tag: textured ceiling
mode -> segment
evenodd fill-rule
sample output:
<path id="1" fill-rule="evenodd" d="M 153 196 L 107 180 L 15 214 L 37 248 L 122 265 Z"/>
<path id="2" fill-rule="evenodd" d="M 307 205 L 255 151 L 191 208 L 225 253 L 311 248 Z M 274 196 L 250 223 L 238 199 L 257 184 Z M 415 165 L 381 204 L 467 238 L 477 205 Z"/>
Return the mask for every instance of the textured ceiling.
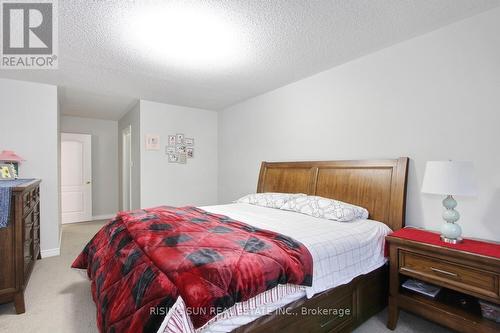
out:
<path id="1" fill-rule="evenodd" d="M 60 87 L 58 90 L 59 100 L 63 115 L 112 120 L 118 120 L 139 101 L 137 99 L 125 96 L 113 95 L 105 95 L 98 93 L 83 90 L 79 88 L 65 87 Z"/>
<path id="2" fill-rule="evenodd" d="M 85 116 L 98 116 L 103 112 L 102 118 L 117 119 L 123 112 L 122 108 L 138 98 L 162 102 L 217 110 L 380 49 L 500 5 L 499 0 L 276 0 L 269 1 L 251 0 L 144 1 L 106 0 L 85 1 L 80 0 L 59 0 L 59 71 L 15 71 L 0 70 L 0 77 L 43 82 L 64 87 L 61 102 L 63 113 Z M 231 59 L 213 60 L 205 65 L 188 66 L 170 58 L 167 50 L 163 57 L 152 57 L 149 49 L 143 47 L 134 31 L 138 24 L 135 18 L 149 8 L 157 14 L 150 21 L 161 18 L 162 13 L 175 5 L 204 13 L 208 11 L 228 24 L 238 49 Z M 208 57 L 210 47 L 224 47 L 224 45 L 205 45 Z M 157 44 L 162 45 L 161 34 L 156 34 Z M 198 52 L 197 57 L 203 56 L 205 52 Z"/>

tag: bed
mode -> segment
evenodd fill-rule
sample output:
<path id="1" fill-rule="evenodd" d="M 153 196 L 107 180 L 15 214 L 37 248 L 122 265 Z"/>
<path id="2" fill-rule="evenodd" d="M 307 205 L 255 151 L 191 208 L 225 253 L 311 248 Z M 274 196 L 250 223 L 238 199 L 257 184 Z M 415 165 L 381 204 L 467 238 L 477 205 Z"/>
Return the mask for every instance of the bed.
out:
<path id="1" fill-rule="evenodd" d="M 370 213 L 369 220 L 357 221 L 352 224 L 340 224 L 333 230 L 330 223 L 296 213 L 287 212 L 276 209 L 237 204 L 179 209 L 179 213 L 212 218 L 221 220 L 228 217 L 243 223 L 243 228 L 269 231 L 273 235 L 284 235 L 286 242 L 297 240 L 308 248 L 314 260 L 314 272 L 310 281 L 306 283 L 308 272 L 295 271 L 296 283 L 282 282 L 243 302 L 238 302 L 199 327 L 197 332 L 253 332 L 280 331 L 338 332 L 351 330 L 385 307 L 387 296 L 387 270 L 383 253 L 383 241 L 385 233 L 404 227 L 406 185 L 408 158 L 400 158 L 395 160 L 296 162 L 262 162 L 257 192 L 302 193 L 336 199 L 367 208 Z M 169 312 L 163 314 L 161 325 L 157 332 L 189 332 L 194 331 L 181 296 L 174 304 L 169 303 Z M 264 313 L 257 312 L 244 316 L 237 316 L 244 310 L 261 308 L 265 309 Z M 308 261 L 307 256 L 299 251 L 294 253 L 296 261 Z M 338 247 L 343 255 L 329 255 L 330 248 Z M 337 262 L 350 263 L 352 267 L 345 269 Z M 315 226 L 302 232 L 301 224 Z M 87 265 L 90 277 L 93 264 L 89 262 L 79 268 Z M 143 220 L 149 223 L 152 216 L 150 212 Z M 94 275 L 99 290 L 99 276 Z M 93 279 L 93 293 L 97 286 Z M 286 226 L 280 225 L 282 221 L 286 221 Z M 158 231 L 159 226 L 155 225 L 154 231 Z M 107 232 L 114 237 L 116 232 Z M 121 226 L 119 232 L 127 228 Z M 224 242 L 224 238 L 219 238 L 219 242 Z M 217 228 L 225 228 L 221 224 Z"/>
<path id="2" fill-rule="evenodd" d="M 367 208 L 370 213 L 370 219 L 384 223 L 393 231 L 403 228 L 405 224 L 407 177 L 409 159 L 405 157 L 392 160 L 320 161 L 316 162 L 263 162 L 260 171 L 257 192 L 269 192 L 304 193 L 337 199 Z M 264 316 L 235 330 L 234 333 L 250 332 L 254 333 L 279 331 L 296 332 L 339 332 L 350 331 L 387 306 L 388 270 L 385 265 L 373 271 L 357 277 L 350 282 L 319 294 L 310 299 L 304 297 L 286 306 L 300 314 L 303 308 L 351 308 L 351 315 L 339 317 L 311 315 L 283 316 L 274 314 Z"/>

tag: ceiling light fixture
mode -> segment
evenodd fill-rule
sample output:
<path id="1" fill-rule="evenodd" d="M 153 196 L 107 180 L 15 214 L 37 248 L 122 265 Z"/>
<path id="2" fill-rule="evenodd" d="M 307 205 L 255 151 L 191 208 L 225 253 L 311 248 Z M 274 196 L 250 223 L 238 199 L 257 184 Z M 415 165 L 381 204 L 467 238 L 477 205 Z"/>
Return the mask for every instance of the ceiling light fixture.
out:
<path id="1" fill-rule="evenodd" d="M 166 5 L 159 7 L 148 7 L 136 14 L 131 21 L 127 22 L 124 38 L 129 41 L 141 54 L 154 59 L 163 64 L 183 67 L 193 69 L 215 69 L 232 67 L 239 64 L 244 58 L 244 36 L 235 24 L 229 21 L 227 15 L 222 15 L 213 9 L 200 6 L 179 3 L 175 5 Z"/>

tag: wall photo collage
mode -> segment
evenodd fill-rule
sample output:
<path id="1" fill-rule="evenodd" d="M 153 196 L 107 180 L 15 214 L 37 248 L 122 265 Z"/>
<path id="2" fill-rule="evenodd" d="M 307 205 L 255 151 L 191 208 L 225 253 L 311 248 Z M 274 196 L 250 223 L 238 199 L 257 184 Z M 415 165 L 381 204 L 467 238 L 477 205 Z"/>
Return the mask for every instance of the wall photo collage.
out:
<path id="1" fill-rule="evenodd" d="M 183 133 L 179 133 L 174 135 L 168 135 L 167 145 L 165 148 L 165 152 L 168 157 L 168 162 L 173 163 L 186 164 L 188 159 L 194 158 L 194 138 L 187 138 Z"/>
<path id="2" fill-rule="evenodd" d="M 187 138 L 183 133 L 179 133 L 174 135 L 168 135 L 168 139 L 167 144 L 165 147 L 165 153 L 167 156 L 170 163 L 186 164 L 188 159 L 194 158 L 194 145 L 195 143 L 194 138 Z M 160 136 L 156 135 L 148 134 L 146 137 L 146 150 L 155 151 L 160 150 Z"/>

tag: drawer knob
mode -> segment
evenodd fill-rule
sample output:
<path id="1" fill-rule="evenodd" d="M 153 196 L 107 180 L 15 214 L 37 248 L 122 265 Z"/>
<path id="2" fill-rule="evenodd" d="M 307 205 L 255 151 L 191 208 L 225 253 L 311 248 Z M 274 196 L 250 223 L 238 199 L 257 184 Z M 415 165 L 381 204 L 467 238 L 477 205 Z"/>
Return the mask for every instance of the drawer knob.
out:
<path id="1" fill-rule="evenodd" d="M 432 267 L 431 266 L 431 270 L 437 273 L 445 274 L 446 275 L 455 277 L 459 276 L 456 273 L 450 272 L 443 270 Z"/>

